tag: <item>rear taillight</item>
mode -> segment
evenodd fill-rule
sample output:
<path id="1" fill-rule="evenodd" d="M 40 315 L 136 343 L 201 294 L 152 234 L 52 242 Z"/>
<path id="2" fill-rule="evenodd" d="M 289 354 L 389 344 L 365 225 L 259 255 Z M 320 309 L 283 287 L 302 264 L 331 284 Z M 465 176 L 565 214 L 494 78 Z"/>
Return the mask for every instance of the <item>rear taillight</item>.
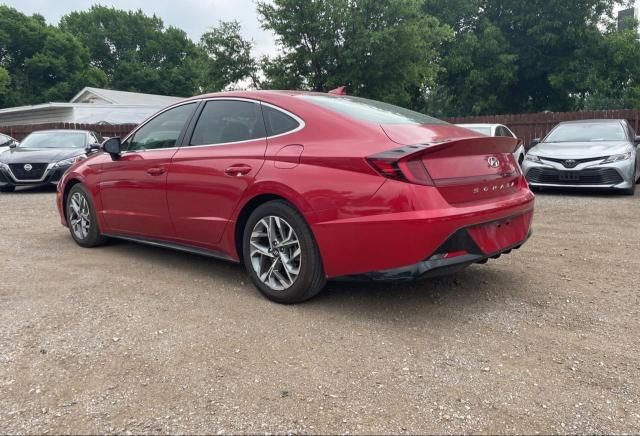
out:
<path id="1" fill-rule="evenodd" d="M 398 149 L 372 156 L 367 158 L 368 163 L 381 175 L 390 179 L 421 185 L 434 186 L 433 181 L 420 157 L 416 154 L 416 147 L 406 147 Z"/>

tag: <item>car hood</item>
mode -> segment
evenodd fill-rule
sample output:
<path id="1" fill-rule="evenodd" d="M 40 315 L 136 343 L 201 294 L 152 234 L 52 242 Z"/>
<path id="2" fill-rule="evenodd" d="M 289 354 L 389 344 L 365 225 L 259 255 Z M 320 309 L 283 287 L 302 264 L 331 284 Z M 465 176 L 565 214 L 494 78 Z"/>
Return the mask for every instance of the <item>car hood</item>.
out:
<path id="1" fill-rule="evenodd" d="M 22 163 L 53 163 L 65 159 L 74 157 L 85 154 L 85 150 L 76 148 L 71 149 L 67 148 L 62 149 L 58 148 L 36 149 L 31 149 L 16 147 L 0 154 L 0 162 L 7 164 Z"/>
<path id="2" fill-rule="evenodd" d="M 541 143 L 532 148 L 529 152 L 534 155 L 552 158 L 567 158 L 576 159 L 602 157 L 618 154 L 622 154 L 628 152 L 632 148 L 628 142 L 622 141 L 612 141 L 610 142 L 573 142 L 551 143 Z"/>

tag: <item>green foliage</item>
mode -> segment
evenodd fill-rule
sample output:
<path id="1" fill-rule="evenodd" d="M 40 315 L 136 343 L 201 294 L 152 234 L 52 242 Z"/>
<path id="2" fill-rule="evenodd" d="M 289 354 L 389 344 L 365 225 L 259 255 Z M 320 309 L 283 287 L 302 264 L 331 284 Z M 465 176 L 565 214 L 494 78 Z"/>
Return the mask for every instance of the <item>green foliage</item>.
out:
<path id="1" fill-rule="evenodd" d="M 251 77 L 254 87 L 257 83 L 257 72 L 258 68 L 256 60 L 252 55 L 253 42 L 244 39 L 241 35 L 241 26 L 236 20 L 229 22 L 220 22 L 218 26 L 203 34 L 200 40 L 200 47 L 207 54 L 202 83 L 205 92 L 213 92 L 222 90 L 229 86 Z"/>
<path id="2" fill-rule="evenodd" d="M 451 36 L 451 29 L 432 17 L 421 13 L 422 2 L 418 0 L 390 0 L 383 2 L 372 0 L 276 0 L 272 2 L 258 1 L 258 10 L 263 26 L 276 34 L 284 54 L 273 59 L 263 60 L 263 67 L 266 78 L 264 87 L 286 87 L 294 85 L 317 91 L 325 91 L 346 84 L 352 94 L 409 106 L 415 105 L 415 100 L 420 100 L 426 87 L 433 84 L 437 71 L 438 47 Z"/>
<path id="3" fill-rule="evenodd" d="M 126 11 L 100 6 L 93 6 L 87 11 L 73 12 L 63 17 L 60 24 L 60 28 L 78 38 L 89 50 L 91 65 L 105 72 L 111 87 L 118 90 L 185 96 L 190 96 L 199 90 L 198 71 L 203 54 L 182 30 L 172 27 L 165 28 L 161 19 L 155 16 L 147 16 L 141 10 L 133 11 Z"/>
<path id="4" fill-rule="evenodd" d="M 221 22 L 193 43 L 181 29 L 166 27 L 158 16 L 100 6 L 65 15 L 58 26 L 48 25 L 41 15 L 27 16 L 10 7 L 0 5 L 0 103 L 2 107 L 53 101 L 66 101 L 85 86 L 182 96 L 246 85 L 274 89 L 303 89 L 325 91 L 345 84 L 350 94 L 373 98 L 443 116 L 640 107 L 640 43 L 635 22 L 626 23 L 624 31 L 617 31 L 612 11 L 625 0 L 257 0 L 257 11 L 264 28 L 274 33 L 281 52 L 275 56 L 256 59 L 252 54 L 254 43 L 244 38 L 238 21 Z"/>
<path id="5" fill-rule="evenodd" d="M 83 86 L 93 85 L 98 87 L 106 83 L 104 75 L 89 66 L 89 52 L 77 39 L 53 26 L 47 25 L 42 17 L 37 15 L 29 17 L 8 6 L 0 6 L 0 103 L 4 106 L 31 104 L 46 101 L 67 100 Z"/>

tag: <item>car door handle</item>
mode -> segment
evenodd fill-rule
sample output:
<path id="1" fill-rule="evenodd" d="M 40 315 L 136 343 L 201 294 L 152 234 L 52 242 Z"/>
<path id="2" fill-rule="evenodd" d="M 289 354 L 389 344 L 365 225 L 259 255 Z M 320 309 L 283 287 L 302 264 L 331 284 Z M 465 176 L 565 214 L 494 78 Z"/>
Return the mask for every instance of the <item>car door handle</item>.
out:
<path id="1" fill-rule="evenodd" d="M 158 176 L 163 175 L 166 171 L 166 169 L 162 167 L 155 167 L 147 169 L 147 173 L 152 176 Z"/>
<path id="2" fill-rule="evenodd" d="M 232 165 L 232 166 L 225 169 L 224 173 L 229 176 L 236 177 L 246 175 L 252 170 L 251 166 L 243 164 L 238 164 L 236 165 Z"/>

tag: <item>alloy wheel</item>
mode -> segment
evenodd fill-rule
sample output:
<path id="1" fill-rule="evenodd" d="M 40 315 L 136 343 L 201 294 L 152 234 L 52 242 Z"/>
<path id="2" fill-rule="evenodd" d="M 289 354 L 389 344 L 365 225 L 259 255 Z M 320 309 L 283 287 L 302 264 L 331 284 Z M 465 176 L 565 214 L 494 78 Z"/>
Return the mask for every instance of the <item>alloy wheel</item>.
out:
<path id="1" fill-rule="evenodd" d="M 69 222 L 73 232 L 76 237 L 81 240 L 85 240 L 89 234 L 91 226 L 91 219 L 89 203 L 84 195 L 80 192 L 75 192 L 72 196 L 69 203 Z"/>
<path id="2" fill-rule="evenodd" d="M 277 216 L 266 216 L 258 221 L 252 231 L 250 239 L 250 257 L 252 266 L 260 281 L 270 288 L 276 291 L 282 291 L 291 287 L 299 276 L 302 256 L 300 242 L 294 229 L 286 220 Z"/>

